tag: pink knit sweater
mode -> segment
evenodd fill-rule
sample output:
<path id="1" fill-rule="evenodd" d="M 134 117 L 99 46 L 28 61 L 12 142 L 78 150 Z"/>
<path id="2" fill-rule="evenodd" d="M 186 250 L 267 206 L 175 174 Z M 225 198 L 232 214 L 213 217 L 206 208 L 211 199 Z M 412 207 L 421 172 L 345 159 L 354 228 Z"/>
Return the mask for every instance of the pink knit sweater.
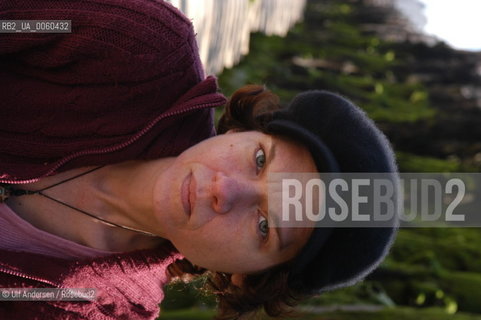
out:
<path id="1" fill-rule="evenodd" d="M 73 319 L 115 320 L 122 319 L 136 320 L 145 319 L 156 319 L 159 314 L 159 303 L 164 298 L 163 287 L 169 280 L 165 272 L 167 267 L 177 259 L 182 258 L 180 254 L 172 252 L 164 252 L 160 249 L 134 252 L 107 256 L 102 258 L 72 261 L 29 253 L 1 250 L 0 269 L 0 279 L 1 287 L 8 288 L 93 288 L 97 291 L 94 301 L 69 302 L 65 301 L 34 301 L 30 302 L 14 301 L 6 301 L 0 302 L 0 319 L 32 320 Z"/>
<path id="2" fill-rule="evenodd" d="M 137 159 L 151 159 L 177 155 L 194 144 L 215 134 L 212 108 L 225 104 L 225 98 L 218 93 L 215 78 L 204 76 L 191 23 L 187 18 L 169 4 L 160 0 L 103 0 L 71 1 L 30 0 L 10 1 L 0 1 L 0 20 L 20 20 L 63 19 L 72 21 L 72 34 L 3 34 L 0 44 L 0 183 L 28 183 L 64 170 L 91 165 L 103 165 Z M 0 302 L 0 319 L 91 319 L 98 320 L 115 319 L 144 320 L 157 318 L 163 294 L 162 287 L 168 280 L 165 271 L 168 265 L 182 256 L 172 249 L 145 250 L 90 258 L 67 258 L 53 257 L 31 245 L 29 253 L 6 245 L 0 251 L 0 287 L 13 288 L 25 287 L 92 288 L 97 289 L 97 298 L 91 302 L 22 302 L 16 301 Z"/>

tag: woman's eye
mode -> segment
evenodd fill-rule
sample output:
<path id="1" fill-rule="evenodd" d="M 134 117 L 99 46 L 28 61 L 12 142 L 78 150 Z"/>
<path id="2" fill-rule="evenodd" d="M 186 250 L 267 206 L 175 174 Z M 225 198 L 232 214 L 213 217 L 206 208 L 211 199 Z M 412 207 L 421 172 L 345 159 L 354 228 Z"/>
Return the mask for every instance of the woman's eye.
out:
<path id="1" fill-rule="evenodd" d="M 266 159 L 265 154 L 263 149 L 260 149 L 256 151 L 255 158 L 256 166 L 258 170 L 263 168 L 265 164 Z"/>
<path id="2" fill-rule="evenodd" d="M 263 238 L 266 238 L 268 234 L 269 230 L 268 223 L 267 219 L 261 215 L 259 216 L 258 227 L 260 232 Z"/>

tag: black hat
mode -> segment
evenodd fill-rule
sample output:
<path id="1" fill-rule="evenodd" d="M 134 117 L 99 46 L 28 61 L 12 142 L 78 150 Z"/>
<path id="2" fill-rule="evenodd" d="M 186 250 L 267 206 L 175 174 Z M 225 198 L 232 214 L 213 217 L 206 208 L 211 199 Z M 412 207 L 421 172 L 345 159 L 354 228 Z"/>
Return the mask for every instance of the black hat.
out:
<path id="1" fill-rule="evenodd" d="M 287 109 L 275 112 L 267 127 L 268 133 L 287 136 L 303 143 L 310 151 L 319 172 L 344 172 L 349 173 L 358 172 L 393 173 L 397 178 L 397 168 L 393 151 L 387 139 L 361 109 L 346 99 L 334 93 L 314 90 L 302 93 L 295 97 Z M 397 230 L 397 222 L 393 221 L 392 226 L 347 228 L 315 228 L 306 245 L 292 262 L 289 278 L 290 286 L 304 293 L 317 293 L 351 285 L 360 280 L 377 267 L 389 250 Z"/>

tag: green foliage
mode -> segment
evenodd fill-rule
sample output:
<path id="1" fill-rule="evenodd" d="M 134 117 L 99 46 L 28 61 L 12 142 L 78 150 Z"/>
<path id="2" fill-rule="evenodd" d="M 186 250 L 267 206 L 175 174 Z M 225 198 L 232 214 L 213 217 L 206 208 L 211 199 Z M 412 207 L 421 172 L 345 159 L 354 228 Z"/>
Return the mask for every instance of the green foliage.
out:
<path id="1" fill-rule="evenodd" d="M 165 298 L 161 303 L 162 310 L 172 310 L 185 308 L 189 308 L 194 306 L 196 302 L 196 298 L 197 294 L 194 287 L 188 284 L 178 281 L 179 282 L 174 282 L 165 287 L 164 286 Z"/>
<path id="2" fill-rule="evenodd" d="M 396 156 L 398 163 L 399 168 L 401 172 L 458 172 L 463 171 L 461 166 L 458 161 L 450 160 L 444 160 L 431 157 L 420 156 L 413 154 L 402 152 L 396 152 Z"/>
<path id="3" fill-rule="evenodd" d="M 312 311 L 307 311 L 299 312 L 293 316 L 283 318 L 286 320 L 356 320 L 410 320 L 414 319 L 431 320 L 481 320 L 481 316 L 473 314 L 459 312 L 455 314 L 450 313 L 444 308 L 437 307 L 425 308 L 416 308 L 399 307 L 395 308 L 385 308 L 375 312 L 353 311 L 349 312 L 345 311 L 325 312 L 320 313 Z M 195 309 L 190 309 L 170 311 L 163 312 L 159 319 L 166 320 L 209 320 L 213 319 L 215 313 L 211 310 Z M 273 319 L 263 315 L 256 319 L 262 320 Z"/>
<path id="4" fill-rule="evenodd" d="M 320 316 L 309 318 L 304 318 L 302 319 L 349 320 L 405 320 L 419 319 L 426 320 L 480 320 L 481 316 L 472 314 L 460 313 L 454 315 L 449 313 L 443 308 L 426 308 L 422 309 L 412 308 L 403 308 L 400 307 L 396 308 L 389 308 L 376 312 L 339 312 L 324 314 Z"/>
<path id="5" fill-rule="evenodd" d="M 427 229 L 408 229 L 400 231 L 397 238 L 396 244 L 391 251 L 389 259 L 412 265 L 420 265 L 433 270 L 437 269 L 476 272 L 481 273 L 481 252 L 478 245 L 481 240 L 481 231 L 475 228 L 471 229 L 443 228 Z"/>
<path id="6" fill-rule="evenodd" d="M 193 308 L 194 309 L 187 309 L 171 311 L 163 311 L 159 320 L 210 320 L 214 319 L 215 312 L 212 310 L 201 309 L 197 309 Z"/>
<path id="7" fill-rule="evenodd" d="M 348 19 L 354 8 L 346 4 L 323 6 L 321 11 L 316 12 L 308 9 L 309 15 L 323 14 L 317 18 L 322 22 L 322 26 L 312 24 L 309 20 L 293 29 L 286 38 L 270 37 L 258 33 L 251 37 L 251 53 L 241 61 L 239 65 L 222 73 L 219 78 L 221 87 L 228 96 L 238 88 L 248 83 L 264 84 L 280 96 L 282 102 L 287 103 L 296 93 L 313 88 L 324 89 L 340 92 L 361 105 L 371 117 L 378 121 L 409 122 L 431 118 L 436 114 L 429 102 L 429 95 L 422 84 L 396 80 L 391 70 L 407 63 L 398 59 L 395 51 L 380 39 L 373 36 L 364 34 Z"/>
<path id="8" fill-rule="evenodd" d="M 460 310 L 476 313 L 481 313 L 481 307 L 480 303 L 481 299 L 481 274 L 477 273 L 463 272 L 453 272 L 451 271 L 443 273 L 442 280 L 443 280 L 442 285 L 443 289 L 450 294 L 458 304 Z"/>
<path id="9" fill-rule="evenodd" d="M 362 282 L 353 286 L 337 290 L 313 297 L 302 303 L 303 305 L 316 306 L 343 305 L 374 305 L 391 307 L 395 305 L 394 303 L 384 290 L 384 288 L 375 282 Z"/>
<path id="10" fill-rule="evenodd" d="M 162 302 L 161 307 L 162 310 L 175 310 L 195 307 L 200 308 L 211 308 L 215 306 L 215 298 L 204 290 L 203 287 L 205 279 L 204 277 L 200 277 L 191 282 L 187 283 L 180 281 L 175 281 L 164 287 L 165 298 Z"/>
<path id="11" fill-rule="evenodd" d="M 481 306 L 479 302 L 481 298 L 481 253 L 478 245 L 481 240 L 481 230 L 475 228 L 469 229 L 463 228 L 440 228 L 426 229 L 406 229 L 399 232 L 396 242 L 388 258 L 382 266 L 382 273 L 386 274 L 382 279 L 383 287 L 396 304 L 423 307 L 435 306 L 444 308 L 451 313 L 458 311 L 481 313 Z M 377 279 L 375 273 L 373 277 Z"/>

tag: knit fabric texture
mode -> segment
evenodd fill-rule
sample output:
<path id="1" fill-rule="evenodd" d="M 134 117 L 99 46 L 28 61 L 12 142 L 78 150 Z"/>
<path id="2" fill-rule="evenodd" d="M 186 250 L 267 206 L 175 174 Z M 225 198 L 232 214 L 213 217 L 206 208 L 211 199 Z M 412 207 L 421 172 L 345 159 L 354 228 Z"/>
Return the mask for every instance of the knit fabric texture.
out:
<path id="1" fill-rule="evenodd" d="M 173 156 L 215 134 L 212 108 L 225 104 L 225 97 L 219 94 L 215 77 L 205 78 L 200 61 L 191 22 L 170 4 L 159 0 L 0 0 L 0 20 L 72 20 L 72 34 L 40 33 L 0 34 L 0 183 L 27 183 L 58 172 L 78 167 Z M 182 256 L 174 251 L 161 253 L 158 249 L 110 255 L 89 260 L 68 260 L 37 254 L 0 249 L 0 286 L 11 288 L 31 287 L 78 288 L 97 288 L 97 299 L 92 302 L 53 301 L 44 303 L 12 301 L 1 302 L 0 319 L 157 319 L 163 294 L 162 286 L 169 280 L 165 272 L 167 266 Z"/>
<path id="2" fill-rule="evenodd" d="M 224 104 L 226 99 L 218 93 L 215 78 L 205 79 L 191 23 L 182 13 L 168 3 L 157 0 L 98 0 L 60 1 L 38 0 L 8 0 L 0 2 L 0 20 L 45 19 L 72 20 L 72 33 L 18 33 L 2 34 L 0 44 L 0 97 L 1 111 L 0 160 L 2 164 L 0 171 L 0 181 L 17 181 L 33 179 L 83 165 L 105 164 L 134 159 L 149 159 L 178 154 L 186 148 L 214 134 L 212 107 Z M 172 114 L 184 116 L 170 119 Z M 211 123 L 208 131 L 204 124 Z"/>
<path id="3" fill-rule="evenodd" d="M 180 254 L 173 252 L 165 252 L 159 249 L 155 252 L 151 250 L 120 254 L 92 260 L 72 261 L 28 253 L 7 251 L 1 250 L 2 256 L 0 263 L 0 284 L 6 288 L 92 288 L 96 290 L 93 301 L 64 301 L 60 300 L 46 301 L 3 301 L 0 307 L 0 319 L 32 320 L 48 320 L 53 319 L 60 320 L 75 319 L 116 320 L 120 319 L 137 320 L 155 320 L 159 314 L 159 303 L 164 297 L 163 286 L 170 280 L 166 273 L 167 267 L 176 260 L 183 258 Z"/>

